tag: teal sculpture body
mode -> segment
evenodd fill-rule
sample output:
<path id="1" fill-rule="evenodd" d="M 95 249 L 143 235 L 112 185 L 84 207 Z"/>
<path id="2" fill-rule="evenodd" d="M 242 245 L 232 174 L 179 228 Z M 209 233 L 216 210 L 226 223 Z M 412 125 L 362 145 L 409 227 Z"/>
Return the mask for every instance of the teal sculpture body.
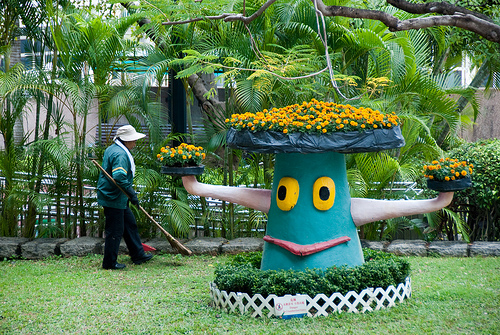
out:
<path id="1" fill-rule="evenodd" d="M 335 133 L 330 135 L 315 135 L 299 133 L 289 134 L 269 131 L 253 132 L 229 129 L 226 142 L 234 148 L 261 153 L 275 153 L 275 170 L 272 190 L 265 189 L 234 187 L 199 183 L 194 176 L 182 176 L 183 184 L 188 192 L 195 195 L 220 199 L 268 213 L 268 217 L 261 269 L 286 269 L 301 270 L 316 268 L 324 269 L 334 266 L 355 266 L 363 264 L 363 255 L 357 231 L 358 227 L 370 222 L 436 211 L 448 205 L 453 198 L 453 192 L 442 192 L 434 199 L 388 201 L 375 199 L 351 198 L 346 174 L 345 153 L 377 151 L 404 147 L 404 141 L 399 126 L 389 129 L 372 129 L 360 132 L 356 131 Z"/>
<path id="2" fill-rule="evenodd" d="M 273 186 L 263 255 L 261 269 L 290 269 L 303 270 L 307 268 L 325 268 L 335 265 L 357 266 L 363 263 L 363 255 L 356 227 L 350 214 L 351 200 L 347 180 L 344 154 L 333 152 L 303 154 L 299 153 L 282 153 L 276 155 Z"/>

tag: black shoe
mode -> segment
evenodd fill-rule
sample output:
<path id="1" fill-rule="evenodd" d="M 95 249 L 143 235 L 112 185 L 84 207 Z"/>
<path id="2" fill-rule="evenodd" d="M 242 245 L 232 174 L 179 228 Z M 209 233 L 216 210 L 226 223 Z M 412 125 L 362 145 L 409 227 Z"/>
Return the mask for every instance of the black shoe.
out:
<path id="1" fill-rule="evenodd" d="M 137 259 L 133 260 L 133 263 L 137 265 L 143 264 L 144 263 L 152 259 L 153 257 L 153 255 L 151 254 L 144 254 L 144 255 L 140 257 Z"/>
<path id="2" fill-rule="evenodd" d="M 120 270 L 125 268 L 127 266 L 124 264 L 117 263 L 113 266 L 109 267 L 105 267 L 103 266 L 104 269 L 109 270 Z"/>

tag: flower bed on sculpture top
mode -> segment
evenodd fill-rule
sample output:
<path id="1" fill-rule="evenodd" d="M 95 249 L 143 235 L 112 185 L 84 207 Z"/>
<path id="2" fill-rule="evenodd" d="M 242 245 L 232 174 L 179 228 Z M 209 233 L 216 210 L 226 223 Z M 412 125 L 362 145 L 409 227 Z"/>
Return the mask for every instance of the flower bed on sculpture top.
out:
<path id="1" fill-rule="evenodd" d="M 281 108 L 274 108 L 270 110 L 265 109 L 261 112 L 253 113 L 233 114 L 230 119 L 226 119 L 226 123 L 232 128 L 236 130 L 247 130 L 252 132 L 267 131 L 272 131 L 281 132 L 285 134 L 292 133 L 323 134 L 328 134 L 336 132 L 362 131 L 372 129 L 389 129 L 398 126 L 399 120 L 398 116 L 394 113 L 384 114 L 377 110 L 361 107 L 357 108 L 348 104 L 344 105 L 331 102 L 324 102 L 313 99 L 309 102 L 305 102 L 288 106 Z"/>
<path id="2" fill-rule="evenodd" d="M 230 127 L 227 134 L 227 143 L 234 148 L 261 153 L 316 153 L 330 151 L 345 153 L 377 151 L 401 147 L 405 144 L 399 125 L 399 117 L 394 113 L 384 114 L 379 111 L 368 108 L 337 104 L 332 102 L 324 102 L 313 99 L 313 100 L 280 108 L 275 108 L 256 113 L 234 114 L 225 121 Z"/>

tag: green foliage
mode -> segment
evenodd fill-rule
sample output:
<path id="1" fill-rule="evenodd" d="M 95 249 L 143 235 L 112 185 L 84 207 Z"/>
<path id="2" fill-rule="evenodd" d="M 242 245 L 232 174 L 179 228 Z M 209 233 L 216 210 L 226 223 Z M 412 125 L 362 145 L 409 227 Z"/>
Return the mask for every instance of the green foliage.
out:
<path id="1" fill-rule="evenodd" d="M 463 160 L 468 159 L 474 166 L 474 172 L 472 176 L 473 186 L 465 190 L 456 193 L 454 202 L 452 206 L 455 211 L 466 211 L 467 223 L 471 231 L 471 240 L 487 240 L 496 241 L 500 240 L 500 139 L 492 139 L 490 140 L 482 140 L 472 143 L 467 143 L 451 151 L 451 155 Z"/>
<path id="2" fill-rule="evenodd" d="M 235 265 L 244 265 L 249 264 L 255 268 L 259 268 L 261 264 L 262 258 L 262 252 L 248 252 L 246 253 L 240 253 L 234 256 L 230 262 L 230 264 Z"/>
<path id="3" fill-rule="evenodd" d="M 304 271 L 286 270 L 268 270 L 262 271 L 257 267 L 260 266 L 261 253 L 254 253 L 242 254 L 234 257 L 229 264 L 218 266 L 215 271 L 215 282 L 220 290 L 231 292 L 244 292 L 250 294 L 260 294 L 264 296 L 271 294 L 282 296 L 286 294 L 306 294 L 312 297 L 321 293 L 328 295 L 338 292 L 345 294 L 349 291 L 359 292 L 368 287 L 381 287 L 385 288 L 391 285 L 395 286 L 404 281 L 411 271 L 408 261 L 385 252 L 364 249 L 365 264 L 354 267 L 343 266 L 339 267 L 334 266 L 325 270 L 317 269 L 308 269 Z"/>

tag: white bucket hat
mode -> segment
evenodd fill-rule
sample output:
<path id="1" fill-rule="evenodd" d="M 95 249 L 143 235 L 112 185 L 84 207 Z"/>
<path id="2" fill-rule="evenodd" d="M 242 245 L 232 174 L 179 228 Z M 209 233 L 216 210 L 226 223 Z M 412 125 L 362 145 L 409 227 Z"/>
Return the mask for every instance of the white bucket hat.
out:
<path id="1" fill-rule="evenodd" d="M 129 125 L 125 125 L 117 129 L 115 138 L 114 139 L 115 141 L 118 137 L 119 138 L 123 141 L 135 141 L 139 139 L 144 138 L 146 135 L 142 133 L 138 133 L 133 126 Z"/>

